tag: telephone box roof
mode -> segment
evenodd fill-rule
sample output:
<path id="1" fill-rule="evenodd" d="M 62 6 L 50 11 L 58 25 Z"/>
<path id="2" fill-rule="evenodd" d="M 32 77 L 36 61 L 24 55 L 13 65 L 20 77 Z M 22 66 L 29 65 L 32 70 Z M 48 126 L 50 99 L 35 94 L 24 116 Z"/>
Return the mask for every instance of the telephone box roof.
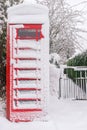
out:
<path id="1" fill-rule="evenodd" d="M 8 8 L 7 13 L 10 15 L 31 15 L 44 14 L 48 14 L 48 12 L 49 12 L 47 7 L 45 6 L 44 5 L 31 3 L 32 4 L 28 3 L 23 3 L 15 6 L 11 6 L 13 7 Z"/>

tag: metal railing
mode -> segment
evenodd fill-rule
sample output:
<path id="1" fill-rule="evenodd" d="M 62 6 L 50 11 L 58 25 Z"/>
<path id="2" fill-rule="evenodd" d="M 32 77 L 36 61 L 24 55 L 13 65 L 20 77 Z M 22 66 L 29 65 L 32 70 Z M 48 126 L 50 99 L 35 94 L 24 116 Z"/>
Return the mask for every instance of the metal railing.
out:
<path id="1" fill-rule="evenodd" d="M 73 68 L 76 75 L 77 76 L 73 77 L 73 79 L 68 77 L 68 73 L 65 74 L 63 73 L 65 68 L 63 70 L 62 74 L 59 79 L 59 92 L 58 94 L 59 98 L 69 98 L 81 100 L 86 100 L 87 98 L 87 67 L 79 67 L 81 68 L 77 67 L 71 67 L 72 68 Z M 79 71 L 79 76 L 78 74 Z M 69 68 L 70 70 L 70 66 Z"/>

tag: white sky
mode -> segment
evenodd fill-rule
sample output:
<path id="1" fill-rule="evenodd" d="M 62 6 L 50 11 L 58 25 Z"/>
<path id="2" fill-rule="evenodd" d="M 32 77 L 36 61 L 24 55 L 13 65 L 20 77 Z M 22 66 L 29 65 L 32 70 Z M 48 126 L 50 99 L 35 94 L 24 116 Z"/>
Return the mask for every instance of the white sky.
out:
<path id="1" fill-rule="evenodd" d="M 78 5 L 79 6 L 75 6 L 73 9 L 82 11 L 83 13 L 84 11 L 84 20 L 83 24 L 78 27 L 83 28 L 83 30 L 87 30 L 87 0 L 64 0 L 72 6 L 74 5 Z M 80 35 L 86 39 L 86 40 L 81 39 L 83 40 L 79 39 L 79 41 L 80 45 L 85 49 L 87 49 L 87 41 L 86 42 L 87 39 L 87 33 L 83 33 L 81 34 L 80 32 Z M 79 4 L 80 3 L 82 4 Z"/>
<path id="2" fill-rule="evenodd" d="M 65 0 L 71 5 L 78 4 L 78 3 L 86 1 L 87 0 Z"/>
<path id="3" fill-rule="evenodd" d="M 74 6 L 74 10 L 75 9 L 82 11 L 80 10 L 85 11 L 86 11 L 87 13 L 87 0 L 64 0 L 72 6 Z"/>

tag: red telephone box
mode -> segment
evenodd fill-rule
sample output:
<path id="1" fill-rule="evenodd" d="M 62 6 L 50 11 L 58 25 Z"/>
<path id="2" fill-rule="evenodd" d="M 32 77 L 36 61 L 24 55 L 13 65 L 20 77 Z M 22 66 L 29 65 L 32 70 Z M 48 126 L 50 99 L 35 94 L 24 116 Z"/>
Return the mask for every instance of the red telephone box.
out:
<path id="1" fill-rule="evenodd" d="M 49 47 L 47 38 L 49 34 L 45 34 L 49 31 L 48 30 L 46 31 L 48 24 L 44 22 L 40 22 L 38 23 L 34 18 L 34 21 L 30 15 L 32 15 L 32 12 L 26 16 L 26 17 L 25 16 L 21 10 L 21 8 L 26 7 L 28 13 L 31 6 L 32 5 L 23 4 L 13 7 L 11 7 L 8 11 L 8 17 L 7 42 L 7 71 L 6 75 L 7 85 L 6 90 L 7 88 L 7 118 L 12 121 L 25 121 L 40 120 L 47 116 L 47 111 L 48 93 L 49 77 L 48 70 L 49 72 L 48 65 L 49 65 L 48 60 L 48 53 L 49 55 L 48 49 Z M 26 20 L 25 24 L 22 18 L 21 20 L 21 16 L 24 16 L 25 18 L 29 17 L 31 17 L 32 21 L 32 23 L 26 19 Z M 36 6 L 35 4 L 36 10 L 38 9 L 38 5 Z M 16 9 L 18 9 L 17 14 L 15 12 Z M 17 20 L 16 18 L 19 14 L 19 18 Z M 47 12 L 48 15 L 48 12 L 46 8 L 45 8 Z M 13 17 L 15 18 L 13 21 Z M 34 6 L 31 7 L 34 8 Z M 37 17 L 38 19 L 38 14 Z M 45 44 L 43 43 L 46 42 Z"/>

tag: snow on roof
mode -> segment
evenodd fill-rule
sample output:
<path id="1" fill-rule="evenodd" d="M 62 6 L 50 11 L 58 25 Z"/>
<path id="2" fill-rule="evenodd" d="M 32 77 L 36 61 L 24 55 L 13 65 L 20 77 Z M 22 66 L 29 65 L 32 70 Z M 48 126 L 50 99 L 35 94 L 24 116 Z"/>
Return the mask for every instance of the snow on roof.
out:
<path id="1" fill-rule="evenodd" d="M 48 8 L 46 6 L 39 4 L 34 4 L 37 3 L 33 0 L 32 1 L 31 3 L 30 0 L 28 1 L 29 0 L 25 0 L 25 2 L 21 4 L 13 6 L 9 8 L 8 7 L 7 13 L 10 15 L 29 15 L 42 14 L 48 14 Z"/>

